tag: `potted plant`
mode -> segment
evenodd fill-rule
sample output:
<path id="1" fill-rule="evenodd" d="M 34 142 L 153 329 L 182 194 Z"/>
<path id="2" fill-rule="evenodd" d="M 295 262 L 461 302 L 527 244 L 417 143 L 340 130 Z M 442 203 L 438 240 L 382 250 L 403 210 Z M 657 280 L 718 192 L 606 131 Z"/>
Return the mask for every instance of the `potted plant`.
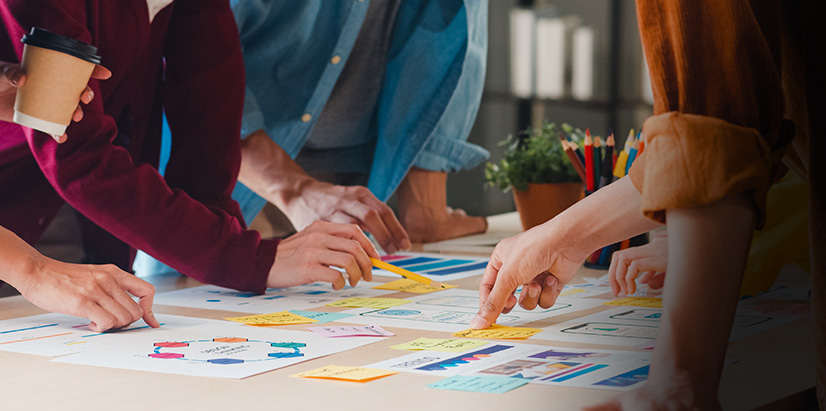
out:
<path id="1" fill-rule="evenodd" d="M 574 141 L 579 141 L 582 131 L 565 124 L 558 128 L 555 123 L 546 123 L 540 128 L 531 128 L 520 133 L 521 138 L 514 138 L 512 134 L 498 144 L 505 147 L 503 159 L 498 163 L 486 163 L 485 176 L 488 183 L 505 191 L 512 189 L 517 210 L 525 230 L 549 220 L 582 198 L 583 192 L 583 185 L 577 173 L 563 149 L 559 138 L 560 134 L 570 135 Z"/>

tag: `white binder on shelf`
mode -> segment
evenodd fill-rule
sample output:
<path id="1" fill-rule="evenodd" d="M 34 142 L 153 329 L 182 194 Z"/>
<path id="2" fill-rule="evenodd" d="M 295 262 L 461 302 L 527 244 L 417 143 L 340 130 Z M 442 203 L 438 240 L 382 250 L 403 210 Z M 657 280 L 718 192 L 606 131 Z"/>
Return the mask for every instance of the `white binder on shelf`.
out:
<path id="1" fill-rule="evenodd" d="M 594 92 L 594 30 L 586 26 L 581 26 L 573 30 L 571 56 L 572 54 L 571 87 L 571 95 L 574 99 L 581 100 L 592 100 Z"/>
<path id="2" fill-rule="evenodd" d="M 534 75 L 533 68 L 534 64 L 535 32 L 535 14 L 532 9 L 520 8 L 512 9 L 510 16 L 511 68 L 511 88 L 514 95 L 521 98 L 531 98 L 534 94 Z"/>

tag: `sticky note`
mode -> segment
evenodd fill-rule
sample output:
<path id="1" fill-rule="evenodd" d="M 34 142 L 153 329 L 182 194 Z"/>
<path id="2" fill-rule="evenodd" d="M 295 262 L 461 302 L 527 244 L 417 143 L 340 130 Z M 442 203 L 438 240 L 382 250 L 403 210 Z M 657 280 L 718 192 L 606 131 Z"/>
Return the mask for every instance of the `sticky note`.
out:
<path id="1" fill-rule="evenodd" d="M 353 314 L 338 313 L 320 312 L 314 311 L 294 310 L 290 310 L 291 313 L 305 317 L 311 319 L 316 320 L 318 324 L 322 324 L 340 320 L 349 317 Z"/>
<path id="2" fill-rule="evenodd" d="M 505 377 L 489 376 L 465 376 L 457 375 L 428 385 L 428 387 L 438 389 L 493 393 L 501 394 L 524 385 L 529 381 L 522 379 Z"/>
<path id="3" fill-rule="evenodd" d="M 542 331 L 542 329 L 519 327 L 513 327 L 503 326 L 496 324 L 494 324 L 487 328 L 479 330 L 470 329 L 454 333 L 453 335 L 457 337 L 476 338 L 501 339 L 526 339 Z"/>
<path id="4" fill-rule="evenodd" d="M 398 372 L 358 367 L 350 367 L 331 365 L 302 373 L 291 375 L 293 377 L 341 380 L 359 382 L 366 382 L 391 375 L 397 374 Z"/>
<path id="5" fill-rule="evenodd" d="M 261 314 L 239 317 L 224 318 L 228 320 L 249 325 L 277 325 L 300 324 L 313 323 L 318 321 L 295 314 L 288 311 L 284 311 L 280 312 L 267 314 Z"/>
<path id="6" fill-rule="evenodd" d="M 403 278 L 373 287 L 373 289 L 378 289 L 425 294 L 457 287 L 457 285 L 451 285 L 442 283 L 443 288 L 438 287 L 434 287 L 415 281 L 409 279 Z"/>
<path id="7" fill-rule="evenodd" d="M 388 336 L 393 336 L 396 334 L 385 330 L 381 327 L 377 325 L 370 325 L 366 326 L 329 326 L 307 327 L 307 329 L 325 338 L 338 337 L 371 336 L 381 337 Z"/>
<path id="8" fill-rule="evenodd" d="M 567 290 L 560 293 L 558 297 L 565 297 L 578 294 L 581 293 L 586 292 L 586 290 L 581 288 L 574 288 Z"/>
<path id="9" fill-rule="evenodd" d="M 486 345 L 487 341 L 467 339 L 441 339 L 419 338 L 406 343 L 392 346 L 389 348 L 403 350 L 423 350 L 460 353 Z"/>
<path id="10" fill-rule="evenodd" d="M 378 298 L 358 297 L 354 297 L 327 304 L 327 306 L 338 307 L 372 308 L 375 309 L 385 309 L 413 302 L 410 300 L 395 298 Z"/>
<path id="11" fill-rule="evenodd" d="M 603 303 L 603 305 L 616 306 L 635 306 L 651 308 L 662 308 L 662 299 L 653 297 L 629 297 L 618 299 Z"/>

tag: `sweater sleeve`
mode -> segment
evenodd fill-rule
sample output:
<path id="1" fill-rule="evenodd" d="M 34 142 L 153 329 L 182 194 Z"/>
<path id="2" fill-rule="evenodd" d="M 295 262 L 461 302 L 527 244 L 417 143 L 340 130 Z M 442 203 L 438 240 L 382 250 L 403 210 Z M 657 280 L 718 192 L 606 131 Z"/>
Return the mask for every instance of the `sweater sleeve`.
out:
<path id="1" fill-rule="evenodd" d="M 240 101 L 243 97 L 243 77 L 228 75 L 229 71 L 241 66 L 240 51 L 230 10 L 222 1 L 201 1 L 203 10 L 179 18 L 183 28 L 196 29 L 201 23 L 217 36 L 229 37 L 225 41 L 212 44 L 209 50 L 228 62 L 216 64 L 209 53 L 194 51 L 187 57 L 194 59 L 184 71 L 188 78 L 177 83 L 169 92 L 180 107 L 182 99 L 190 99 L 191 118 L 199 118 L 203 125 L 193 127 L 191 122 L 179 121 L 178 126 L 192 126 L 191 135 L 183 138 L 184 146 L 193 151 L 185 158 L 192 166 L 187 176 L 182 162 L 173 178 L 178 188 L 172 189 L 153 167 L 145 164 L 135 165 L 126 150 L 112 143 L 117 134 L 115 121 L 104 113 L 101 99 L 96 99 L 84 109 L 84 120 L 68 126 L 68 142 L 59 145 L 46 134 L 24 129 L 31 150 L 40 168 L 55 190 L 71 205 L 97 224 L 133 247 L 143 250 L 179 271 L 200 281 L 241 290 L 264 292 L 267 275 L 274 260 L 277 242 L 261 239 L 257 232 L 246 230 L 239 218 L 238 206 L 229 199 L 240 161 L 238 126 L 240 119 Z M 87 42 L 93 41 L 86 18 L 90 1 L 68 0 L 52 1 L 25 0 L 10 8 L 16 22 L 25 29 L 37 26 Z M 168 34 L 202 38 L 205 32 L 174 30 Z M 101 95 L 98 81 L 89 83 L 97 95 Z M 196 201 L 193 196 L 208 199 L 212 204 Z M 175 44 L 186 44 L 183 39 L 174 39 Z M 199 146 L 191 143 L 197 138 L 201 139 Z"/>
<path id="2" fill-rule="evenodd" d="M 643 124 L 647 142 L 644 162 L 635 162 L 630 173 L 632 180 L 643 196 L 643 213 L 653 219 L 664 222 L 666 210 L 706 205 L 733 194 L 746 193 L 752 199 L 761 225 L 765 217 L 766 194 L 788 139 L 782 128 L 784 105 L 779 73 L 779 26 L 777 2 L 759 2 L 704 0 L 637 0 L 637 12 L 641 36 L 650 72 L 655 101 L 654 115 Z"/>

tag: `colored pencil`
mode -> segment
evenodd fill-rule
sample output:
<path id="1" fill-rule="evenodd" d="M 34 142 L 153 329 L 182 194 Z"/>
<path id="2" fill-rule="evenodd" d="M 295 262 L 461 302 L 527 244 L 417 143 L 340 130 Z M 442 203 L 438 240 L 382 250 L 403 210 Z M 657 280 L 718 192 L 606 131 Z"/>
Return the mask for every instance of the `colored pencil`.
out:
<path id="1" fill-rule="evenodd" d="M 584 167 L 570 145 L 574 143 L 570 143 L 562 136 L 560 136 L 562 147 L 580 178 L 585 184 L 586 178 Z"/>
<path id="2" fill-rule="evenodd" d="M 607 151 L 601 167 L 601 173 L 598 188 L 601 188 L 609 184 L 613 181 L 612 176 L 612 155 L 609 155 Z"/>
<path id="3" fill-rule="evenodd" d="M 625 174 L 629 174 L 628 173 L 636 158 L 638 153 L 639 147 L 639 141 L 638 139 L 633 142 L 628 158 L 625 170 Z"/>
<path id="4" fill-rule="evenodd" d="M 586 134 L 584 142 L 585 169 L 586 173 L 586 187 L 589 192 L 594 191 L 595 187 L 594 187 L 593 146 L 593 142 L 589 132 L 586 128 Z"/>
<path id="5" fill-rule="evenodd" d="M 601 138 L 597 136 L 594 139 L 593 153 L 594 176 L 594 188 L 595 190 L 600 188 L 600 184 L 602 159 L 602 145 Z"/>
<path id="6" fill-rule="evenodd" d="M 626 139 L 625 144 L 625 149 L 619 153 L 615 168 L 614 169 L 614 176 L 618 178 L 624 177 L 626 173 L 626 166 L 629 154 L 634 137 L 634 131 L 632 128 L 629 135 Z"/>
<path id="7" fill-rule="evenodd" d="M 645 136 L 643 131 L 641 131 L 639 135 L 639 147 L 637 156 L 640 156 L 643 152 L 645 148 Z"/>
<path id="8" fill-rule="evenodd" d="M 611 171 L 615 166 L 616 161 L 617 157 L 614 149 L 615 147 L 615 139 L 612 131 L 606 139 L 606 147 L 605 156 L 612 159 L 610 166 Z"/>
<path id="9" fill-rule="evenodd" d="M 378 268 L 397 274 L 414 281 L 428 285 L 434 288 L 446 288 L 442 284 L 425 277 L 404 269 L 374 258 L 370 258 L 371 262 L 374 267 Z"/>

